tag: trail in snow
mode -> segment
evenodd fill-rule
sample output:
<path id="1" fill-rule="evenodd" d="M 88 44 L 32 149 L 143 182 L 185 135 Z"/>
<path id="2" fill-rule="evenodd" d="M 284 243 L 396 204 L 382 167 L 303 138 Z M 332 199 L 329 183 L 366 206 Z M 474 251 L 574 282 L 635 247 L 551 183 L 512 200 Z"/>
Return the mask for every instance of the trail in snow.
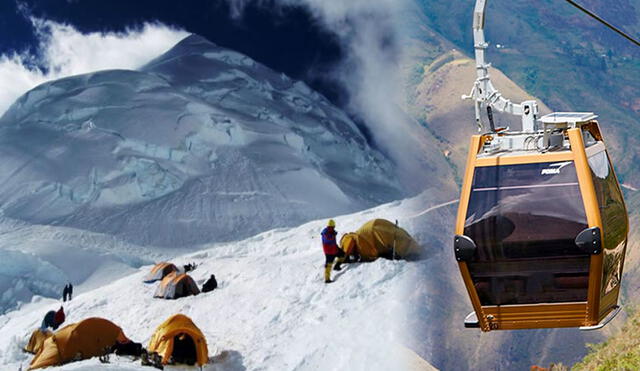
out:
<path id="1" fill-rule="evenodd" d="M 457 200 L 454 200 L 443 203 L 433 206 L 430 207 L 422 211 L 417 214 L 409 216 L 404 216 L 403 219 L 411 219 L 419 217 L 424 215 L 435 210 L 441 209 L 441 208 L 455 204 L 459 202 L 459 199 L 455 199 Z"/>

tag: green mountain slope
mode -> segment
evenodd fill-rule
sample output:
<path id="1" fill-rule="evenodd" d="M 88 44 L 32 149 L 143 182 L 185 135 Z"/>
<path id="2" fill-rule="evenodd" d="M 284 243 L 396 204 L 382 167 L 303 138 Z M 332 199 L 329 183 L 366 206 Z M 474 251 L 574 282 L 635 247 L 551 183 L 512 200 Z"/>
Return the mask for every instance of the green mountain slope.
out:
<path id="1" fill-rule="evenodd" d="M 640 284 L 640 236 L 637 232 L 640 221 L 640 192 L 633 190 L 640 187 L 640 164 L 638 151 L 640 128 L 640 49 L 636 50 L 615 34 L 606 30 L 562 1 L 543 0 L 536 2 L 489 0 L 487 34 L 491 47 L 487 58 L 496 68 L 491 70 L 492 79 L 500 91 L 515 101 L 537 98 L 543 114 L 551 111 L 593 111 L 600 115 L 600 122 L 619 177 L 627 186 L 625 193 L 631 217 L 631 232 L 625 269 L 622 304 L 631 306 L 640 301 L 635 292 Z M 472 102 L 460 100 L 460 94 L 468 94 L 474 80 L 471 16 L 474 0 L 453 0 L 446 2 L 418 0 L 420 9 L 406 15 L 406 33 L 404 62 L 406 97 L 406 110 L 438 139 L 438 149 L 446 156 L 460 183 L 469 136 L 476 133 Z M 621 328 L 626 317 L 625 311 L 602 331 L 582 332 L 575 329 L 508 331 L 485 334 L 461 328 L 462 318 L 471 308 L 455 268 L 449 277 L 442 277 L 438 286 L 417 289 L 416 295 L 423 295 L 427 306 L 437 306 L 443 309 L 416 324 L 417 335 L 414 350 L 436 367 L 443 369 L 528 369 L 531 365 L 558 362 L 571 365 L 581 360 L 589 352 L 585 344 L 601 342 Z M 632 33 L 640 31 L 640 0 L 620 1 L 614 4 L 584 0 L 584 4 Z M 499 126 L 518 127 L 519 119 L 504 115 L 496 115 Z M 453 215 L 442 215 L 449 223 L 453 226 Z"/>
<path id="2" fill-rule="evenodd" d="M 542 0 L 534 2 L 520 0 L 508 1 L 488 1 L 486 32 L 491 46 L 488 53 L 489 61 L 532 95 L 539 97 L 555 111 L 595 111 L 599 116 L 621 181 L 640 189 L 640 155 L 636 149 L 640 143 L 640 49 L 564 2 L 559 0 Z M 445 2 L 433 0 L 418 0 L 426 17 L 426 25 L 466 53 L 472 56 L 471 16 L 475 1 L 465 0 L 453 0 Z M 580 2 L 629 33 L 640 36 L 640 0 L 623 0 L 612 2 L 585 0 Z"/>
<path id="3" fill-rule="evenodd" d="M 591 346 L 591 352 L 579 363 L 573 365 L 572 370 L 583 371 L 634 370 L 640 370 L 640 313 L 636 312 L 628 320 L 625 326 L 614 336 L 610 338 L 605 342 Z"/>
<path id="4" fill-rule="evenodd" d="M 544 104 L 554 111 L 592 111 L 598 114 L 609 152 L 612 156 L 617 175 L 624 188 L 631 220 L 631 232 L 625 268 L 625 285 L 633 288 L 640 284 L 640 236 L 637 232 L 640 220 L 639 195 L 640 181 L 640 49 L 561 0 L 541 0 L 534 3 L 521 0 L 507 1 L 488 1 L 486 32 L 490 46 L 487 59 L 496 67 L 491 72 L 495 85 L 508 97 L 516 101 L 526 98 L 530 94 L 538 98 L 542 113 L 549 112 Z M 462 102 L 456 94 L 470 90 L 473 77 L 462 79 L 458 72 L 450 73 L 456 83 L 464 85 L 448 87 L 437 75 L 442 74 L 443 54 L 452 52 L 448 48 L 457 48 L 456 59 L 473 56 L 471 16 L 475 2 L 470 0 L 453 0 L 446 2 L 431 0 L 418 0 L 421 16 L 415 16 L 408 26 L 414 29 L 412 38 L 422 40 L 411 45 L 415 50 L 425 43 L 442 54 L 410 52 L 410 76 L 407 80 L 407 110 L 445 142 L 444 151 L 451 150 L 451 165 L 463 168 L 468 136 L 474 133 L 472 106 L 470 102 Z M 640 0 L 622 0 L 614 2 L 583 0 L 581 3 L 630 33 L 640 37 Z M 640 303 L 640 297 L 625 287 L 623 302 Z M 498 116 L 499 125 L 505 126 L 518 122 L 517 118 Z M 457 92 L 446 97 L 434 97 L 434 86 L 441 92 L 447 89 Z M 518 85 L 516 89 L 510 86 L 507 79 Z M 450 104 L 442 110 L 443 102 Z"/>

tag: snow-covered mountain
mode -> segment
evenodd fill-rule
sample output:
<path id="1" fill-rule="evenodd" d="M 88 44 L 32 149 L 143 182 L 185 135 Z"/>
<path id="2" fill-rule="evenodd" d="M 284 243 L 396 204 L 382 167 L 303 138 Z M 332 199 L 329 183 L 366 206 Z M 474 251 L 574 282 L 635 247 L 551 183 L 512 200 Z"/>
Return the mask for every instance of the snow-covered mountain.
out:
<path id="1" fill-rule="evenodd" d="M 304 84 L 273 71 L 243 55 L 215 45 L 193 34 L 139 70 L 110 70 L 66 78 L 42 84 L 18 99 L 0 120 L 0 211 L 7 217 L 35 224 L 61 225 L 117 236 L 133 244 L 172 247 L 241 239 L 271 228 L 297 225 L 307 220 L 359 210 L 402 197 L 405 193 L 394 175 L 394 164 L 368 144 L 366 137 L 347 115 Z"/>
<path id="2" fill-rule="evenodd" d="M 153 294 L 157 284 L 143 284 L 142 279 L 151 266 L 144 266 L 132 274 L 99 288 L 82 293 L 65 305 L 69 324 L 94 315 L 110 319 L 122 327 L 126 335 L 146 346 L 156 326 L 172 314 L 182 313 L 192 318 L 205 334 L 214 363 L 204 369 L 211 370 L 431 370 L 431 366 L 406 347 L 408 327 L 424 318 L 410 318 L 412 308 L 423 298 L 413 295 L 421 270 L 440 249 L 429 242 L 447 226 L 438 221 L 441 215 L 430 212 L 439 209 L 434 191 L 411 200 L 396 202 L 354 214 L 335 218 L 341 233 L 352 231 L 372 218 L 400 219 L 400 225 L 408 229 L 427 249 L 426 260 L 411 262 L 380 259 L 372 263 L 349 264 L 339 273 L 333 272 L 335 282 L 329 285 L 323 284 L 322 267 L 324 262 L 319 233 L 326 220 L 314 221 L 295 228 L 272 230 L 242 241 L 205 246 L 201 251 L 177 257 L 171 261 L 180 264 L 195 262 L 199 266 L 191 274 L 200 286 L 214 272 L 220 287 L 212 292 L 174 300 L 154 299 Z M 31 303 L 23 305 L 21 309 L 0 316 L 0 365 L 5 369 L 25 368 L 32 356 L 21 352 L 20 348 L 48 310 L 59 307 L 60 301 L 35 296 Z M 59 370 L 91 370 L 101 368 L 116 370 L 147 369 L 128 359 L 112 356 L 110 365 L 103 365 L 96 359 L 65 365 Z"/>

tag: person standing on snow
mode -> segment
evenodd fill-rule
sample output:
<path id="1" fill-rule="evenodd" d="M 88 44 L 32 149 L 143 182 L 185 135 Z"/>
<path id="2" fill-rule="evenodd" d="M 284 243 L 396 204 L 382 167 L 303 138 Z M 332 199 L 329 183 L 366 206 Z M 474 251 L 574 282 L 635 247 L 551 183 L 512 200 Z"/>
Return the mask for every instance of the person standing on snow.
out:
<path id="1" fill-rule="evenodd" d="M 68 285 L 68 300 L 71 301 L 72 299 L 73 290 L 73 286 L 70 282 Z"/>
<path id="2" fill-rule="evenodd" d="M 65 285 L 63 291 L 63 302 L 65 302 L 67 301 L 67 297 L 69 293 L 69 289 L 68 285 Z"/>
<path id="3" fill-rule="evenodd" d="M 335 230 L 335 220 L 329 220 L 326 228 L 321 232 L 323 249 L 325 256 L 324 277 L 325 283 L 329 283 L 333 282 L 330 277 L 332 266 L 335 259 L 337 263 L 333 269 L 337 271 L 341 269 L 341 265 L 344 260 L 344 252 L 338 247 L 336 238 L 337 234 Z"/>

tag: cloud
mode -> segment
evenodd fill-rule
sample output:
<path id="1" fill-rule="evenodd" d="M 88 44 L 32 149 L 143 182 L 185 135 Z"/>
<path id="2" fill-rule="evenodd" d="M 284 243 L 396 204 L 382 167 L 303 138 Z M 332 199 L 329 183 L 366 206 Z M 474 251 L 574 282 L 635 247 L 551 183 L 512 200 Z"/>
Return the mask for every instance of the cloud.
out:
<path id="1" fill-rule="evenodd" d="M 129 29 L 123 32 L 112 32 L 83 34 L 70 25 L 34 18 L 30 18 L 39 42 L 37 54 L 21 53 L 5 54 L 0 57 L 0 116 L 21 95 L 43 82 L 68 76 L 106 69 L 136 69 L 167 50 L 189 33 L 157 23 L 148 23 L 137 29 Z"/>
<path id="2" fill-rule="evenodd" d="M 417 192 L 423 189 L 430 159 L 426 158 L 425 153 L 435 153 L 425 147 L 427 132 L 401 109 L 405 98 L 403 84 L 404 78 L 401 71 L 401 63 L 404 57 L 403 39 L 405 35 L 402 28 L 410 11 L 414 11 L 415 0 L 229 0 L 233 16 L 241 18 L 243 10 L 250 3 L 268 6 L 306 6 L 316 21 L 338 37 L 346 54 L 345 59 L 331 72 L 329 77 L 342 81 L 349 93 L 349 110 L 362 118 L 371 133 L 377 147 L 393 159 L 398 169 L 398 175 L 404 178 L 403 183 L 409 192 Z"/>

